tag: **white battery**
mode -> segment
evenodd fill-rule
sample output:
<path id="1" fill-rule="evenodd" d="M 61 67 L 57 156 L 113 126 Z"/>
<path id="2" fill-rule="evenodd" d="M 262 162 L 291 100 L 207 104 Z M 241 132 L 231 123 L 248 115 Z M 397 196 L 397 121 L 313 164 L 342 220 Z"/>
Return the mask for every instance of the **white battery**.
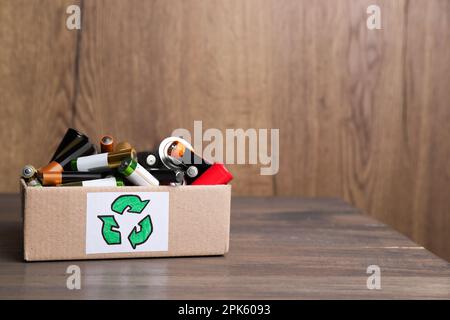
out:
<path id="1" fill-rule="evenodd" d="M 75 164 L 76 162 L 76 170 L 81 172 L 98 171 L 102 170 L 109 169 L 108 164 L 108 154 L 106 153 L 101 153 L 99 154 L 81 157 L 77 158 Z"/>
<path id="2" fill-rule="evenodd" d="M 122 162 L 119 168 L 119 172 L 121 172 L 129 181 L 135 185 L 140 186 L 150 186 L 148 185 L 159 186 L 159 181 L 150 173 L 136 161 L 130 158 L 123 161 Z"/>

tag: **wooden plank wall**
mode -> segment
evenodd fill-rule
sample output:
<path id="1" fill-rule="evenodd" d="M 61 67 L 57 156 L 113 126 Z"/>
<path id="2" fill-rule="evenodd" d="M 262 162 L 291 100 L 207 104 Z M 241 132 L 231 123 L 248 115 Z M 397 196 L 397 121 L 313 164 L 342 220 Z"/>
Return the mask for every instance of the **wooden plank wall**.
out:
<path id="1" fill-rule="evenodd" d="M 26 163 L 42 164 L 48 161 L 57 145 L 59 138 L 73 122 L 72 116 L 75 82 L 74 78 L 77 40 L 77 33 L 65 32 L 65 12 L 68 5 L 77 1 L 63 1 L 47 0 L 41 1 L 13 0 L 15 1 L 0 1 L 0 131 L 3 147 L 1 152 L 2 158 L 0 165 L 3 183 L 0 184 L 0 192 L 18 191 L 19 185 L 18 178 L 22 166 Z"/>
<path id="2" fill-rule="evenodd" d="M 0 192 L 17 192 L 17 174 L 24 163 L 42 164 L 47 161 L 67 126 L 74 126 L 96 139 L 104 132 L 131 141 L 140 149 L 149 148 L 178 127 L 192 129 L 194 120 L 203 120 L 203 128 L 280 128 L 280 172 L 274 176 L 260 176 L 258 166 L 245 165 L 230 166 L 236 178 L 233 187 L 235 195 L 288 195 L 341 197 L 379 219 L 391 225 L 441 256 L 450 259 L 450 143 L 450 0 L 389 1 L 349 0 L 330 1 L 284 0 L 186 0 L 21 1 L 3 0 L 0 5 L 0 102 L 2 113 L 0 127 L 4 148 L 0 167 L 5 176 Z M 82 8 L 82 32 L 65 30 L 66 6 L 79 3 Z M 383 30 L 369 31 L 366 27 L 366 7 L 374 3 L 381 5 Z"/>

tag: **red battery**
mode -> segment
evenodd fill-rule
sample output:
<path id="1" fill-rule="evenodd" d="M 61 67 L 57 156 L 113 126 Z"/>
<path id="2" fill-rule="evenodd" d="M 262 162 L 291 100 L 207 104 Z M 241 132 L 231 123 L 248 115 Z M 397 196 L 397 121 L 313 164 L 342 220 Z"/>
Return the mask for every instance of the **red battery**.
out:
<path id="1" fill-rule="evenodd" d="M 191 185 L 211 185 L 226 184 L 233 179 L 232 174 L 227 170 L 223 164 L 219 163 L 215 163 L 195 180 Z"/>

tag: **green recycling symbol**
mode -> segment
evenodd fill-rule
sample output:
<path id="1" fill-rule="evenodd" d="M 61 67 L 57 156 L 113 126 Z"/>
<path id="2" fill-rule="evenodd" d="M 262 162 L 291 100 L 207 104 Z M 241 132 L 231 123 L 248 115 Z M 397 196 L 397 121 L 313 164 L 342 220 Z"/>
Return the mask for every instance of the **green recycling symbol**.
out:
<path id="1" fill-rule="evenodd" d="M 111 210 L 116 213 L 122 215 L 123 215 L 126 210 L 128 213 L 141 214 L 151 200 L 142 200 L 138 195 L 121 195 L 112 202 L 111 206 Z M 117 229 L 121 228 L 113 215 L 97 216 L 102 222 L 102 234 L 103 238 L 108 245 L 116 245 L 121 244 L 121 232 Z M 139 232 L 136 225 L 127 237 L 129 242 L 133 249 L 147 241 L 152 233 L 153 229 L 152 220 L 149 214 L 138 222 L 140 228 Z"/>

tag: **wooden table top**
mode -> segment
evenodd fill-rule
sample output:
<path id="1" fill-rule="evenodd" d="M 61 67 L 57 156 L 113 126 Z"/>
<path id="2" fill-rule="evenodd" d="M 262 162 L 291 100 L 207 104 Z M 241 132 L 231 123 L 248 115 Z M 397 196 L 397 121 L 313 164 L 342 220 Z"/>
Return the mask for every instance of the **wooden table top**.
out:
<path id="1" fill-rule="evenodd" d="M 51 262 L 24 262 L 22 258 L 22 227 L 20 215 L 20 201 L 18 195 L 0 195 L 0 298 L 113 299 L 341 299 L 351 298 L 366 299 L 450 298 L 450 264 L 388 227 L 359 212 L 341 200 L 330 199 L 274 198 L 233 198 L 232 205 L 230 251 L 226 256 L 209 257 L 105 260 Z M 74 264 L 80 267 L 82 275 L 81 290 L 68 290 L 66 286 L 66 268 Z M 381 272 L 381 290 L 368 290 L 366 283 L 369 276 L 366 272 L 369 265 L 379 265 Z"/>

